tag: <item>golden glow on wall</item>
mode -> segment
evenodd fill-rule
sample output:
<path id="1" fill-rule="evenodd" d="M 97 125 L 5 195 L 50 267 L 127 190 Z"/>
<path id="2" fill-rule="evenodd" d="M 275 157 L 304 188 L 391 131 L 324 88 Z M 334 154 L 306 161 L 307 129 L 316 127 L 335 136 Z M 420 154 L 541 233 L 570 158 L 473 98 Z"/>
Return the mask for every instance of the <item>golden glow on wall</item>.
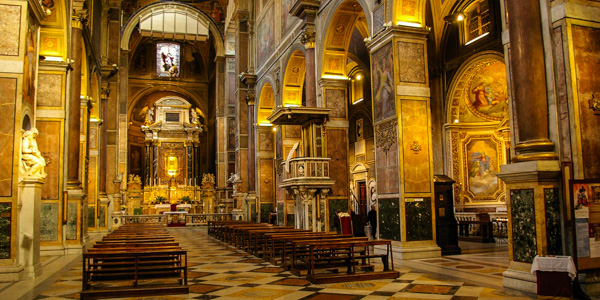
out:
<path id="1" fill-rule="evenodd" d="M 266 118 L 271 115 L 275 105 L 274 93 L 272 87 L 270 83 L 266 83 L 263 87 L 261 91 L 258 106 L 257 121 L 257 125 L 262 126 L 273 126 Z"/>
<path id="2" fill-rule="evenodd" d="M 425 5 L 426 2 L 423 0 L 400 0 L 398 1 L 394 1 L 393 16 L 394 25 L 395 24 L 399 26 L 420 27 L 424 27 L 425 21 L 424 17 Z"/>
<path id="3" fill-rule="evenodd" d="M 299 50 L 295 50 L 289 58 L 284 77 L 284 84 L 282 96 L 282 104 L 285 106 L 302 106 L 302 91 L 306 72 L 305 57 L 303 53 Z"/>
<path id="4" fill-rule="evenodd" d="M 347 79 L 346 67 L 347 59 L 347 50 L 349 46 L 353 32 L 356 28 L 363 38 L 369 35 L 364 12 L 359 3 L 355 1 L 347 1 L 339 6 L 332 19 L 327 30 L 325 49 L 323 53 L 322 69 L 321 78 L 341 79 L 343 77 Z"/>
<path id="5" fill-rule="evenodd" d="M 177 175 L 178 171 L 178 157 L 171 155 L 167 157 L 167 173 L 169 176 L 173 176 Z"/>

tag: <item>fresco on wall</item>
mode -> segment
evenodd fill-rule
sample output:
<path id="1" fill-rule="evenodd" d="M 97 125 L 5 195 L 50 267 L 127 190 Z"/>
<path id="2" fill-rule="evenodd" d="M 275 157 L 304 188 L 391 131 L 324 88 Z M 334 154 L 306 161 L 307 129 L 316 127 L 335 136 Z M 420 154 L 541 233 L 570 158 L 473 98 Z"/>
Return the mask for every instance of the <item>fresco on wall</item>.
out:
<path id="1" fill-rule="evenodd" d="M 157 61 L 157 77 L 179 77 L 180 63 L 180 45 L 173 43 L 157 43 L 156 59 Z"/>
<path id="2" fill-rule="evenodd" d="M 464 91 L 468 95 L 466 103 L 470 111 L 474 114 L 485 119 L 500 120 L 505 116 L 508 108 L 507 93 L 507 85 L 505 65 L 498 61 L 492 61 L 482 66 L 478 71 L 471 79 L 468 85 L 468 90 Z"/>
<path id="3" fill-rule="evenodd" d="M 283 0 L 282 3 L 282 28 L 283 32 L 282 35 L 286 35 L 289 31 L 290 27 L 294 24 L 294 18 L 289 12 L 290 8 L 291 8 L 294 1 L 292 0 Z"/>
<path id="4" fill-rule="evenodd" d="M 496 174 L 499 170 L 497 147 L 496 143 L 489 138 L 482 138 L 480 139 L 471 139 L 465 144 L 466 152 L 465 158 L 467 171 L 466 174 L 468 186 L 468 190 L 476 197 L 493 197 L 499 188 L 499 183 Z"/>
<path id="5" fill-rule="evenodd" d="M 393 53 L 391 44 L 388 44 L 379 49 L 372 55 L 373 85 L 374 118 L 376 122 L 390 117 L 395 115 L 394 79 L 393 62 Z"/>
<path id="6" fill-rule="evenodd" d="M 265 16 L 260 22 L 257 29 L 257 63 L 260 68 L 267 58 L 271 55 L 274 50 L 274 46 L 275 44 L 274 40 L 273 21 L 272 14 L 273 16 L 273 5 L 269 9 L 269 10 Z"/>

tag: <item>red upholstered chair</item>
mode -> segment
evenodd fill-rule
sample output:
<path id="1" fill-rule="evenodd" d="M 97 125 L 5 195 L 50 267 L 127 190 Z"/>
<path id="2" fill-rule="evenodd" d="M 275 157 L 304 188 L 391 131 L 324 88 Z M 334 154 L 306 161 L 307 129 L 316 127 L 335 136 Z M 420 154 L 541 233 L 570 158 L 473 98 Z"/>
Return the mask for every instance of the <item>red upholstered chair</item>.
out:
<path id="1" fill-rule="evenodd" d="M 177 211 L 177 204 L 171 204 L 170 209 L 170 211 Z"/>
<path id="2" fill-rule="evenodd" d="M 346 235 L 353 235 L 352 222 L 351 216 L 346 212 L 339 212 L 337 213 L 340 224 L 341 234 Z"/>

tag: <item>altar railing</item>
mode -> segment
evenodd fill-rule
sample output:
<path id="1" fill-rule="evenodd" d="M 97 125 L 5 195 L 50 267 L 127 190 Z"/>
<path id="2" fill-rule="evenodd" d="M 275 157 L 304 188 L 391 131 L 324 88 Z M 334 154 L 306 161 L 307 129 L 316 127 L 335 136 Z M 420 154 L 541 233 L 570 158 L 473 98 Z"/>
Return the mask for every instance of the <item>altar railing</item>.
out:
<path id="1" fill-rule="evenodd" d="M 289 161 L 289 172 L 287 172 L 285 162 L 283 162 L 284 172 L 284 177 L 283 182 L 285 183 L 290 181 L 303 180 L 329 180 L 329 162 L 330 158 L 318 157 L 301 157 L 299 158 L 294 158 Z"/>
<path id="2" fill-rule="evenodd" d="M 167 225 L 169 219 L 167 215 L 158 214 L 160 215 L 112 215 L 115 220 L 115 225 L 117 224 L 121 225 L 129 223 L 138 223 L 161 224 Z M 219 221 L 232 220 L 232 213 L 211 213 L 209 214 L 185 214 L 185 225 L 188 226 L 206 225 L 208 221 Z"/>

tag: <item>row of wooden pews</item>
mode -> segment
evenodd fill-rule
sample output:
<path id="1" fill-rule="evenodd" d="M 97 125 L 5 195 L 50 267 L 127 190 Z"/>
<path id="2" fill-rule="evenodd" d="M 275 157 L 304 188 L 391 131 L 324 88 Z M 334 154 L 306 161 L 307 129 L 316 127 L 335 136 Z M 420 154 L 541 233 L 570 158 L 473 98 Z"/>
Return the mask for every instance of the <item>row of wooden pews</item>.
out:
<path id="1" fill-rule="evenodd" d="M 150 295 L 187 294 L 189 290 L 187 283 L 187 251 L 182 248 L 169 233 L 163 225 L 133 223 L 124 225 L 95 243 L 83 256 L 83 277 L 81 299 L 115 298 Z"/>
<path id="2" fill-rule="evenodd" d="M 275 226 L 263 223 L 253 223 L 242 221 L 209 221 L 208 226 L 209 235 L 220 240 L 290 271 L 297 276 L 305 276 L 311 283 L 328 283 L 378 279 L 399 278 L 399 272 L 394 270 L 391 240 L 369 240 L 365 237 L 355 237 L 328 232 L 314 232 L 286 226 Z M 374 246 L 382 246 L 387 250 L 383 253 L 374 253 Z M 376 264 L 374 259 L 381 259 L 382 264 Z"/>

